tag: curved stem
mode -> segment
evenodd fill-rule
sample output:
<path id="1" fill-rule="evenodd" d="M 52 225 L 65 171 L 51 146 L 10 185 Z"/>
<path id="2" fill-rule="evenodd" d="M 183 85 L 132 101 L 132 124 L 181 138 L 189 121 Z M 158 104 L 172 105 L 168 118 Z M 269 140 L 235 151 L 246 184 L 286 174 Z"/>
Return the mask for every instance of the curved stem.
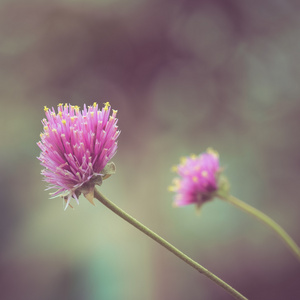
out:
<path id="1" fill-rule="evenodd" d="M 278 235 L 286 244 L 293 253 L 297 258 L 299 261 L 300 259 L 300 250 L 296 243 L 294 241 L 281 226 L 265 214 L 260 211 L 235 197 L 230 195 L 228 196 L 218 195 L 218 197 L 230 203 L 244 211 L 255 217 L 260 221 L 268 226 L 275 231 Z"/>
<path id="2" fill-rule="evenodd" d="M 225 282 L 212 273 L 202 266 L 190 258 L 171 244 L 155 233 L 148 228 L 144 225 L 132 217 L 116 205 L 109 200 L 99 192 L 95 189 L 94 197 L 111 210 L 126 221 L 154 240 L 181 259 L 188 264 L 220 286 L 237 299 L 248 300 L 244 296 L 237 291 Z"/>

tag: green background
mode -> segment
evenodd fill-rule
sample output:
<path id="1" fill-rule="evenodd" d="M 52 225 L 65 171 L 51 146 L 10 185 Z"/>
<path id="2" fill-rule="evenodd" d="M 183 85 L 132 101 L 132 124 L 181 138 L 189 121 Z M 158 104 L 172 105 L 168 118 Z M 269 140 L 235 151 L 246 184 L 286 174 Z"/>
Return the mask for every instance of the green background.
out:
<path id="1" fill-rule="evenodd" d="M 79 206 L 63 211 L 62 199 L 49 199 L 40 173 L 38 140 L 42 128 L 43 106 L 54 107 L 62 101 L 77 105 L 110 102 L 113 109 L 118 109 L 120 134 L 118 151 L 113 160 L 117 167 L 117 173 L 103 183 L 100 191 L 122 208 L 251 299 L 300 299 L 300 269 L 297 260 L 274 234 L 254 219 L 232 206 L 217 199 L 204 205 L 199 216 L 193 206 L 172 208 L 172 193 L 166 191 L 174 176 L 170 171 L 172 165 L 177 164 L 180 156 L 204 152 L 209 145 L 219 151 L 221 162 L 230 181 L 232 194 L 270 215 L 300 244 L 299 230 L 300 110 L 300 32 L 299 3 L 295 1 L 220 1 L 138 0 L 124 1 L 2 1 L 0 7 L 0 135 L 0 298 L 7 300 L 63 299 L 82 300 L 130 300 L 233 299 L 224 291 L 109 211 L 99 203 L 94 207 L 81 196 Z"/>

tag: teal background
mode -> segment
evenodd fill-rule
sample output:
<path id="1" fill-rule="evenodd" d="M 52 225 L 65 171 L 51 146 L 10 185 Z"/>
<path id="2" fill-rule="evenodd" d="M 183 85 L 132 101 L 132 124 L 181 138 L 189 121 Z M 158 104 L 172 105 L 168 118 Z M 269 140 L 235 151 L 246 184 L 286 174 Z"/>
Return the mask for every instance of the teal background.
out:
<path id="1" fill-rule="evenodd" d="M 0 298 L 7 300 L 73 299 L 98 300 L 233 299 L 221 289 L 98 203 L 94 207 L 81 196 L 79 205 L 64 212 L 61 199 L 49 199 L 40 173 L 38 140 L 41 131 L 44 105 L 51 107 L 63 102 L 79 105 L 110 101 L 113 108 L 118 110 L 120 134 L 118 151 L 113 160 L 117 167 L 117 173 L 103 183 L 100 191 L 122 208 L 251 299 L 300 299 L 300 264 L 276 235 L 253 218 L 218 199 L 204 205 L 199 216 L 193 206 L 172 208 L 172 193 L 166 191 L 174 176 L 170 171 L 172 165 L 177 164 L 180 156 L 204 152 L 209 145 L 219 151 L 221 162 L 230 181 L 232 194 L 266 213 L 276 221 L 300 244 L 299 228 L 300 112 L 300 35 L 299 3 L 295 1 L 216 1 L 143 0 L 119 1 L 1 1 L 0 5 L 0 133 Z"/>

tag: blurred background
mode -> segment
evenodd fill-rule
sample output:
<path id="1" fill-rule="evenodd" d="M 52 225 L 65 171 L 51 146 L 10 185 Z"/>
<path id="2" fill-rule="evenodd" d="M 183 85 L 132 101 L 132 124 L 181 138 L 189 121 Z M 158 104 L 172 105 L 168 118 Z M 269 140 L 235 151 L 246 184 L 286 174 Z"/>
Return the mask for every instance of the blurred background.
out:
<path id="1" fill-rule="evenodd" d="M 281 225 L 300 244 L 299 226 L 300 114 L 300 3 L 294 0 L 237 1 L 227 0 L 194 1 L 190 0 L 114 0 L 12 1 L 2 0 L 0 4 L 0 135 L 0 192 L 0 298 L 4 300 L 36 300 L 45 299 L 100 300 L 233 299 L 226 292 L 109 211 L 98 202 L 94 208 L 82 197 L 79 205 L 64 212 L 61 199 L 49 199 L 40 173 L 38 140 L 41 131 L 44 105 L 56 107 L 60 101 L 78 105 L 108 102 L 118 111 L 120 134 L 118 152 L 113 160 L 117 167 L 117 173 L 103 184 L 100 191 L 122 208 L 251 299 L 300 299 L 300 264 L 276 235 L 254 219 L 232 206 L 217 199 L 204 205 L 199 216 L 194 207 L 172 208 L 172 193 L 166 191 L 174 176 L 170 171 L 172 165 L 177 164 L 180 156 L 204 152 L 209 145 L 219 151 L 222 164 L 231 183 L 232 194 L 265 212 Z"/>

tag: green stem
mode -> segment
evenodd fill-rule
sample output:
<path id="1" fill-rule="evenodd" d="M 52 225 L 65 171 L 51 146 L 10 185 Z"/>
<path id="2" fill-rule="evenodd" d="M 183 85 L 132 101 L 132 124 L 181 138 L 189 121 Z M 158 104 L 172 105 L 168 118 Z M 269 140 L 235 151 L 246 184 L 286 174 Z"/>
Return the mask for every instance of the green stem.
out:
<path id="1" fill-rule="evenodd" d="M 213 281 L 237 299 L 248 300 L 244 296 L 237 291 L 225 282 L 212 273 L 202 266 L 190 258 L 171 244 L 155 233 L 148 228 L 144 225 L 132 217 L 105 197 L 100 192 L 95 189 L 94 197 L 111 210 L 126 221 L 148 236 L 174 254 L 188 264 L 207 277 Z"/>
<path id="2" fill-rule="evenodd" d="M 218 196 L 218 197 L 230 203 L 244 211 L 255 217 L 260 221 L 268 226 L 276 232 L 279 236 L 286 244 L 293 253 L 297 258 L 299 261 L 300 259 L 300 250 L 296 243 L 294 241 L 287 233 L 282 227 L 269 217 L 268 216 L 257 209 L 249 205 L 235 197 L 230 195 L 229 196 L 219 195 Z"/>

